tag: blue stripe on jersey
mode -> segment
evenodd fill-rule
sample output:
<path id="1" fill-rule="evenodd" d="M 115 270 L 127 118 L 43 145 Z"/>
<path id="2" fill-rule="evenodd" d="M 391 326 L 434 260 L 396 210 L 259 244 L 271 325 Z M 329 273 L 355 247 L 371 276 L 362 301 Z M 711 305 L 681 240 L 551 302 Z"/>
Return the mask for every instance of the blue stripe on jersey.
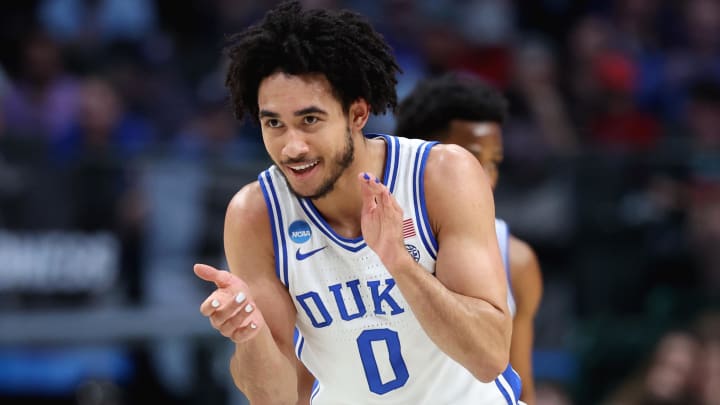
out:
<path id="1" fill-rule="evenodd" d="M 320 386 L 318 381 L 316 379 L 313 385 L 313 390 L 311 394 L 310 402 L 312 405 L 312 402 L 320 390 Z"/>
<path id="2" fill-rule="evenodd" d="M 369 140 L 379 137 L 383 137 L 387 145 L 386 160 L 383 183 L 386 185 L 391 193 L 395 192 L 395 187 L 398 173 L 399 163 L 399 153 L 400 147 L 398 138 L 396 137 L 384 134 L 369 134 L 365 135 Z"/>
<path id="3" fill-rule="evenodd" d="M 509 363 L 506 369 L 495 381 L 496 385 L 502 394 L 506 399 L 510 405 L 517 405 L 522 391 L 522 386 L 520 377 L 515 371 Z"/>
<path id="4" fill-rule="evenodd" d="M 294 328 L 294 333 L 293 340 L 295 344 L 295 353 L 298 359 L 301 360 L 301 356 L 304 345 L 304 337 L 302 336 L 297 328 Z"/>
<path id="5" fill-rule="evenodd" d="M 431 148 L 439 142 L 431 142 L 424 148 L 421 164 L 419 175 L 420 181 L 420 195 L 422 208 L 423 218 L 427 226 L 427 232 L 433 247 L 437 253 L 439 248 L 438 243 L 432 231 L 431 231 L 429 218 L 427 212 L 425 198 L 424 177 L 425 167 L 429 153 Z"/>
<path id="6" fill-rule="evenodd" d="M 363 238 L 361 237 L 351 239 L 345 238 L 339 235 L 330 227 L 319 213 L 310 200 L 305 198 L 299 198 L 298 200 L 303 210 L 313 224 L 325 235 L 339 246 L 352 252 L 356 252 L 364 248 L 366 245 Z"/>
<path id="7" fill-rule="evenodd" d="M 514 403 L 510 397 L 510 394 L 505 390 L 498 377 L 495 381 L 496 384 L 501 393 L 506 400 L 508 405 L 516 405 L 516 403 Z"/>
<path id="8" fill-rule="evenodd" d="M 418 228 L 421 239 L 426 249 L 433 259 L 437 260 L 437 241 L 432 233 L 426 207 L 424 192 L 424 173 L 426 160 L 430 150 L 438 142 L 427 142 L 418 148 L 415 159 L 413 171 L 413 187 L 415 216 L 418 220 Z"/>
<path id="9" fill-rule="evenodd" d="M 515 396 L 519 401 L 522 391 L 522 382 L 520 377 L 510 364 L 502 374 L 507 381 L 511 387 Z"/>
<path id="10" fill-rule="evenodd" d="M 261 188 L 269 213 L 270 218 L 275 255 L 275 268 L 278 279 L 287 287 L 288 285 L 288 272 L 286 250 L 286 242 L 283 233 L 283 227 L 282 216 L 276 192 L 273 185 L 271 176 L 268 170 L 264 170 L 258 177 Z"/>
<path id="11" fill-rule="evenodd" d="M 389 187 L 390 193 L 394 193 L 396 185 L 396 182 L 399 170 L 399 161 L 400 159 L 399 155 L 400 147 L 399 140 L 396 136 L 392 138 L 393 143 L 393 147 L 394 153 L 393 153 L 395 165 L 392 173 L 392 177 L 390 181 Z"/>

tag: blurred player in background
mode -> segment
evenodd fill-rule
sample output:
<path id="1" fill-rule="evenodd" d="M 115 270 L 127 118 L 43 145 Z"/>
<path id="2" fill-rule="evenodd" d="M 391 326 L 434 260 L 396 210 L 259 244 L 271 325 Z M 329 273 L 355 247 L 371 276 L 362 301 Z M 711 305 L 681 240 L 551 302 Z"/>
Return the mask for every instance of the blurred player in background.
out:
<path id="1" fill-rule="evenodd" d="M 507 115 L 507 101 L 497 90 L 475 78 L 450 74 L 422 81 L 401 103 L 398 110 L 396 136 L 418 138 L 460 145 L 472 153 L 481 164 L 494 189 L 498 180 L 499 166 L 503 159 L 502 127 Z M 513 316 L 513 330 L 510 357 L 512 366 L 518 371 L 522 379 L 522 400 L 531 405 L 535 402 L 535 396 L 532 372 L 533 322 L 542 294 L 542 281 L 540 267 L 534 251 L 527 243 L 511 235 L 505 222 L 496 218 L 496 232 L 509 285 L 508 304 Z"/>

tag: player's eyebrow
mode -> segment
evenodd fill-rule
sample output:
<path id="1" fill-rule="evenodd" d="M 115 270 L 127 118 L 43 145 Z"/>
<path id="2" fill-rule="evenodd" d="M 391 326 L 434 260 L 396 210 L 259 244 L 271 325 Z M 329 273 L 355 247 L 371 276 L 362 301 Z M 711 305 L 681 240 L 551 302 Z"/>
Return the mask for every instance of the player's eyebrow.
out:
<path id="1" fill-rule="evenodd" d="M 327 116 L 329 114 L 324 110 L 315 106 L 310 106 L 305 108 L 298 110 L 293 113 L 294 116 L 302 116 L 310 114 L 318 114 Z M 276 112 L 271 111 L 263 109 L 259 111 L 259 118 L 279 118 L 280 115 Z"/>
<path id="2" fill-rule="evenodd" d="M 328 113 L 322 109 L 318 107 L 314 106 L 311 106 L 294 112 L 295 117 L 296 116 L 301 116 L 311 114 L 317 114 L 328 115 Z"/>
<path id="3" fill-rule="evenodd" d="M 267 110 L 260 110 L 259 113 L 259 118 L 266 118 L 264 117 L 273 118 L 278 118 L 279 116 L 279 114 L 278 113 Z"/>

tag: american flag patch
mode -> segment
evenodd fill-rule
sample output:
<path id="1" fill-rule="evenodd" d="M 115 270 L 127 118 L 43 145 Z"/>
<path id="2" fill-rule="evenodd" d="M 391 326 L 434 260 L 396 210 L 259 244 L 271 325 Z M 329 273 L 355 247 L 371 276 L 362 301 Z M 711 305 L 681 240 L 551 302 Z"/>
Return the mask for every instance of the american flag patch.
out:
<path id="1" fill-rule="evenodd" d="M 415 228 L 414 226 L 414 222 L 412 218 L 408 218 L 403 220 L 402 227 L 403 238 L 406 239 L 411 237 L 416 236 Z"/>

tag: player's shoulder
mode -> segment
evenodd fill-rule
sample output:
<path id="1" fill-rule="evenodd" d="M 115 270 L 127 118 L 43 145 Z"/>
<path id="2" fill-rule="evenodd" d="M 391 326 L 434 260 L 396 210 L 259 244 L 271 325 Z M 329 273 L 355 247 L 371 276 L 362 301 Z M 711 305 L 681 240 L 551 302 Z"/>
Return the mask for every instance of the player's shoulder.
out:
<path id="1" fill-rule="evenodd" d="M 535 269 L 539 269 L 539 262 L 535 251 L 527 242 L 512 235 L 509 236 L 509 254 L 511 271 L 516 272 L 523 272 L 534 271 Z"/>
<path id="2" fill-rule="evenodd" d="M 269 222 L 264 196 L 258 181 L 254 181 L 244 186 L 233 196 L 228 205 L 226 213 L 226 226 L 244 226 L 259 227 Z"/>
<path id="3" fill-rule="evenodd" d="M 440 185 L 453 186 L 457 183 L 463 183 L 475 175 L 485 176 L 480 164 L 474 156 L 464 148 L 458 145 L 452 144 L 438 144 L 433 146 L 427 158 L 425 174 L 426 180 L 437 181 Z"/>

